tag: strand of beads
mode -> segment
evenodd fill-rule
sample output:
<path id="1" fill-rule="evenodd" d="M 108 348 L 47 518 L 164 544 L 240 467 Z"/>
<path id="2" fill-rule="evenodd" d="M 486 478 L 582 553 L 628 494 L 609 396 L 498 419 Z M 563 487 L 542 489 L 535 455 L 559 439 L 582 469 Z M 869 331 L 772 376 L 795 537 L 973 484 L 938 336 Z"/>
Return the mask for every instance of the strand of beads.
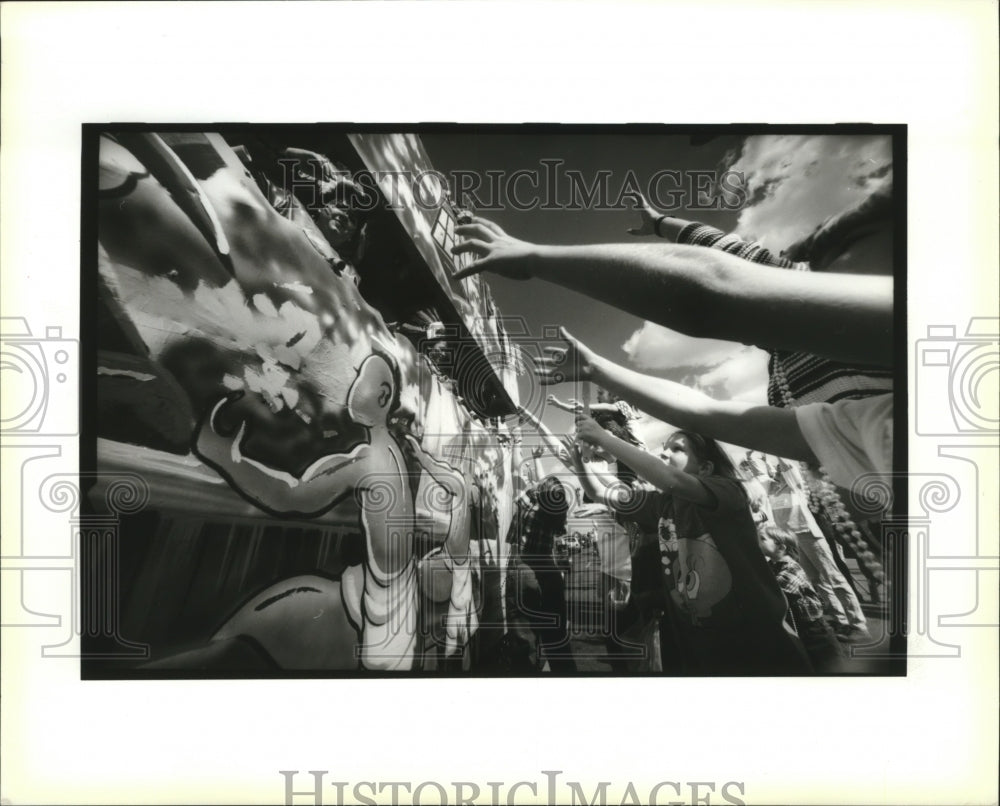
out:
<path id="1" fill-rule="evenodd" d="M 806 464 L 800 463 L 802 474 L 807 483 L 810 510 L 815 514 L 824 513 L 834 529 L 836 538 L 853 549 L 857 559 L 874 579 L 880 583 L 885 582 L 885 573 L 883 568 L 863 537 L 857 525 L 852 519 L 836 487 L 823 467 L 819 467 L 819 479 Z M 787 376 L 781 360 L 776 356 L 771 363 L 770 370 L 785 408 L 794 408 L 798 403 L 791 394 Z"/>
<path id="2" fill-rule="evenodd" d="M 830 477 L 824 468 L 819 467 L 819 479 L 811 474 L 807 468 L 803 468 L 804 476 L 812 479 L 814 483 L 809 485 L 809 505 L 814 514 L 824 513 L 833 528 L 835 536 L 839 541 L 852 549 L 859 563 L 863 565 L 868 574 L 879 583 L 884 583 L 885 575 L 883 567 L 869 547 L 857 525 L 853 520 Z"/>

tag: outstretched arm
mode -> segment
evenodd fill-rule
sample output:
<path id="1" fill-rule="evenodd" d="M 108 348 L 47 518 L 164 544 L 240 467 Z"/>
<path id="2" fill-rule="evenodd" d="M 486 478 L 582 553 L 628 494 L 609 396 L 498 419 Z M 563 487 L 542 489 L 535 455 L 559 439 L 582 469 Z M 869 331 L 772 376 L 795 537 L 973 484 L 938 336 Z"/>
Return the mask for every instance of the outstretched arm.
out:
<path id="1" fill-rule="evenodd" d="M 653 235 L 676 243 L 679 234 L 690 222 L 680 218 L 660 213 L 653 207 L 645 197 L 640 194 L 642 203 L 638 209 L 641 217 L 639 226 L 628 230 L 629 234 L 636 236 Z"/>
<path id="2" fill-rule="evenodd" d="M 262 508 L 275 514 L 313 517 L 327 511 L 355 486 L 365 471 L 370 445 L 360 444 L 349 453 L 325 456 L 315 462 L 298 478 L 284 471 L 277 470 L 244 455 L 243 446 L 248 435 L 248 425 L 244 420 L 230 437 L 219 432 L 215 417 L 222 407 L 244 393 L 240 392 L 219 401 L 201 424 L 196 434 L 194 453 L 222 475 L 240 492 Z"/>
<path id="3" fill-rule="evenodd" d="M 616 479 L 608 483 L 595 473 L 589 463 L 584 462 L 578 446 L 571 439 L 567 438 L 562 442 L 571 457 L 571 464 L 585 493 L 593 500 L 620 514 L 627 514 L 635 510 L 635 492 L 632 488 Z"/>
<path id="4" fill-rule="evenodd" d="M 631 371 L 597 355 L 562 329 L 561 333 L 568 343 L 567 349 L 549 348 L 550 354 L 539 362 L 539 373 L 543 383 L 558 383 L 576 380 L 589 379 L 618 394 L 640 409 L 679 428 L 685 428 L 724 441 L 772 454 L 815 464 L 816 458 L 801 432 L 793 410 L 749 403 L 742 401 L 720 401 L 677 383 Z M 617 447 L 613 453 L 643 475 Z"/>
<path id="5" fill-rule="evenodd" d="M 797 272 L 780 272 L 710 248 L 669 244 L 617 244 L 574 246 L 540 246 L 513 239 L 490 222 L 478 218 L 475 223 L 458 227 L 456 233 L 465 239 L 453 251 L 477 255 L 472 264 L 455 275 L 459 278 L 488 270 L 519 279 L 535 277 L 584 293 L 635 315 L 692 336 L 723 339 L 775 349 L 807 351 L 837 360 L 891 366 L 893 349 L 892 328 L 893 285 L 891 276 L 868 276 Z"/>
<path id="6" fill-rule="evenodd" d="M 668 465 L 660 459 L 614 436 L 602 428 L 593 419 L 585 418 L 578 423 L 578 434 L 580 438 L 605 450 L 633 468 L 638 475 L 662 491 L 701 505 L 710 505 L 715 501 L 706 488 L 699 482 L 697 477 Z"/>
<path id="7" fill-rule="evenodd" d="M 783 269 L 809 269 L 808 263 L 794 263 L 789 259 L 774 254 L 759 244 L 743 240 L 734 233 L 727 234 L 712 226 L 668 215 L 660 215 L 643 196 L 643 205 L 640 209 L 642 216 L 642 224 L 640 228 L 627 230 L 630 234 L 637 235 L 653 234 L 670 242 L 718 249 L 751 262 Z"/>
<path id="8" fill-rule="evenodd" d="M 584 405 L 577 400 L 572 398 L 568 401 L 563 401 L 551 394 L 547 396 L 547 402 L 551 404 L 557 408 L 570 413 L 576 414 L 584 411 Z"/>
<path id="9" fill-rule="evenodd" d="M 572 470 L 570 458 L 566 451 L 565 447 L 556 435 L 535 416 L 525 408 L 519 407 L 518 414 L 521 419 L 532 424 L 542 439 L 543 443 L 553 456 L 559 460 L 565 467 Z"/>

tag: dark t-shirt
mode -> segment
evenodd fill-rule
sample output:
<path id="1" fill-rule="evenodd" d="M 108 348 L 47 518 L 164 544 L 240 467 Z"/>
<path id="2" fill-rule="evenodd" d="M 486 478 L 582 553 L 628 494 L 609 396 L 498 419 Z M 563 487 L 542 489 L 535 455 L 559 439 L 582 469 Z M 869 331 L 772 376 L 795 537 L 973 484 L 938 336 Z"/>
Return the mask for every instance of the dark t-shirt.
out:
<path id="1" fill-rule="evenodd" d="M 643 508 L 656 507 L 661 560 L 666 573 L 672 615 L 683 643 L 690 655 L 692 671 L 713 674 L 763 674 L 802 673 L 810 670 L 803 649 L 784 623 L 787 603 L 759 547 L 757 534 L 745 493 L 738 482 L 718 476 L 698 478 L 714 500 L 714 505 L 700 505 L 659 492 L 644 493 Z"/>

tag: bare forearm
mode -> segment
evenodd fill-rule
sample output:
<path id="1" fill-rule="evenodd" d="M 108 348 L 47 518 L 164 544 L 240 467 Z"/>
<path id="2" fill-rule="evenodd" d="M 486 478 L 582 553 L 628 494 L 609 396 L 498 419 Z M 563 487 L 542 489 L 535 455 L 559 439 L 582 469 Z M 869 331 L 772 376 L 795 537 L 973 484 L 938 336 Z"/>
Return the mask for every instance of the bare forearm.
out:
<path id="1" fill-rule="evenodd" d="M 520 416 L 534 427 L 541 438 L 542 442 L 546 449 L 568 469 L 573 470 L 572 466 L 568 463 L 564 448 L 558 437 L 536 417 L 524 408 L 520 409 Z M 537 463 L 537 459 L 541 457 L 536 457 L 536 466 L 540 467 Z"/>
<path id="2" fill-rule="evenodd" d="M 696 337 L 725 339 L 772 349 L 801 350 L 844 361 L 890 365 L 892 357 L 892 281 L 890 277 L 787 272 L 749 262 L 720 251 L 700 247 L 666 244 L 612 244 L 580 246 L 538 246 L 533 266 L 535 276 L 599 299 L 640 317 Z"/>
<path id="3" fill-rule="evenodd" d="M 618 459 L 628 464 L 643 479 L 659 489 L 672 492 L 677 482 L 684 474 L 668 466 L 660 459 L 632 445 L 609 433 L 605 433 L 601 438 L 600 443 L 603 448 Z"/>
<path id="4" fill-rule="evenodd" d="M 720 440 L 791 459 L 813 462 L 815 458 L 801 434 L 793 411 L 739 401 L 719 401 L 680 384 L 638 373 L 599 357 L 593 361 L 592 377 L 594 381 L 623 397 L 629 402 L 651 415 L 680 428 L 688 429 Z M 631 465 L 629 458 L 619 457 Z"/>
<path id="5" fill-rule="evenodd" d="M 591 469 L 585 466 L 577 470 L 577 476 L 585 493 L 591 498 L 596 501 L 607 504 L 606 497 L 608 490 L 607 485 L 596 476 Z"/>
<path id="6" fill-rule="evenodd" d="M 620 479 L 616 476 L 610 473 L 600 472 L 591 467 L 588 466 L 588 472 L 594 476 L 598 481 L 607 486 L 616 484 L 620 482 Z"/>
<path id="7" fill-rule="evenodd" d="M 577 473 L 585 493 L 595 501 L 599 502 L 611 509 L 617 511 L 627 507 L 632 494 L 626 488 L 624 484 L 617 480 L 610 485 L 604 483 L 589 465 L 584 464 L 582 470 Z"/>

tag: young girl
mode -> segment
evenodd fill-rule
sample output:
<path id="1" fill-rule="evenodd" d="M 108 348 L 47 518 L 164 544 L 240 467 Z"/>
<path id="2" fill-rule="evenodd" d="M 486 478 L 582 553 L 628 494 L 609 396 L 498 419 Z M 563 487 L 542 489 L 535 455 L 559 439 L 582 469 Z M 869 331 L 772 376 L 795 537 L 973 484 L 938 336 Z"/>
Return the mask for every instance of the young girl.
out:
<path id="1" fill-rule="evenodd" d="M 773 571 L 780 587 L 786 596 L 795 627 L 816 670 L 822 673 L 832 673 L 843 671 L 843 651 L 833 632 L 824 619 L 822 603 L 798 561 L 798 549 L 795 537 L 792 533 L 773 525 L 762 525 L 759 529 L 759 544 Z"/>
<path id="2" fill-rule="evenodd" d="M 785 624 L 787 603 L 759 548 L 756 531 L 745 492 L 737 479 L 733 463 L 716 442 L 689 431 L 677 431 L 667 440 L 659 457 L 647 453 L 606 432 L 592 419 L 582 418 L 577 425 L 577 437 L 624 461 L 658 490 L 643 496 L 642 491 L 618 489 L 621 506 L 637 508 L 649 502 L 657 508 L 662 563 L 667 572 L 671 607 L 689 674 L 802 674 L 812 670 L 801 644 Z"/>

